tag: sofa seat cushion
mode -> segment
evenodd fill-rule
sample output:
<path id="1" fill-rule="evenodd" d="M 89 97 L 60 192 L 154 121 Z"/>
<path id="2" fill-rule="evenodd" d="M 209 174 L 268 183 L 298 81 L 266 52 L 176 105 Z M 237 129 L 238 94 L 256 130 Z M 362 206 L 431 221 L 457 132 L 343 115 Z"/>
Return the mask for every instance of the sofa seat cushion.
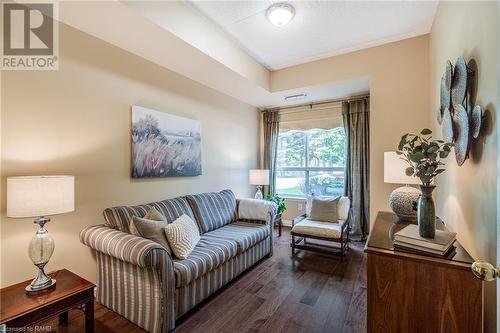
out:
<path id="1" fill-rule="evenodd" d="M 187 285 L 192 281 L 216 268 L 237 255 L 238 245 L 234 240 L 211 237 L 206 235 L 202 235 L 200 240 L 193 250 L 186 259 L 174 260 L 175 286 L 178 288 Z"/>
<path id="2" fill-rule="evenodd" d="M 340 238 L 341 234 L 341 230 L 342 226 L 345 221 L 340 220 L 336 223 L 328 222 L 317 221 L 306 218 L 298 223 L 292 228 L 291 232 L 303 235 L 307 235 L 328 238 L 336 239 Z"/>
<path id="3" fill-rule="evenodd" d="M 194 214 L 186 198 L 182 197 L 175 198 L 136 206 L 119 206 L 105 209 L 103 213 L 106 222 L 105 225 L 111 228 L 120 230 L 121 231 L 129 233 L 131 220 L 135 216 L 143 218 L 151 208 L 154 208 L 164 216 L 167 223 L 171 223 L 179 217 L 185 214 L 194 220 Z"/>
<path id="4" fill-rule="evenodd" d="M 186 196 L 186 197 L 190 204 L 195 215 L 201 234 L 214 230 L 235 221 L 237 217 L 237 206 L 236 199 L 233 192 L 230 190 L 224 190 L 220 192 L 212 192 Z"/>
<path id="5" fill-rule="evenodd" d="M 239 221 L 226 225 L 223 227 L 210 232 L 205 235 L 211 238 L 224 239 L 234 241 L 238 244 L 238 255 L 266 238 L 270 235 L 270 227 L 259 223 L 255 223 L 240 221 Z"/>

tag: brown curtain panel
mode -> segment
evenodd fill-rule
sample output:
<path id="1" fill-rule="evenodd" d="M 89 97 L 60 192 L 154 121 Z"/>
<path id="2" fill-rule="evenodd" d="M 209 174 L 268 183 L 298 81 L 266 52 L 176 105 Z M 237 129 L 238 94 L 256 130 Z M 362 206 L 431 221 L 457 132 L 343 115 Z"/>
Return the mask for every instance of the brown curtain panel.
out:
<path id="1" fill-rule="evenodd" d="M 267 189 L 267 193 L 274 195 L 276 188 L 276 160 L 278 139 L 279 129 L 279 122 L 280 116 L 278 111 L 265 111 L 263 115 L 263 126 L 264 148 L 264 168 L 269 170 L 269 185 Z"/>
<path id="2" fill-rule="evenodd" d="M 369 229 L 369 157 L 369 98 L 360 100 L 344 102 L 342 104 L 342 114 L 344 127 L 346 135 L 346 150 L 347 154 L 346 158 L 345 179 L 345 195 L 351 199 L 351 213 L 350 217 L 351 225 L 351 235 L 353 239 L 364 239 L 368 235 Z"/>

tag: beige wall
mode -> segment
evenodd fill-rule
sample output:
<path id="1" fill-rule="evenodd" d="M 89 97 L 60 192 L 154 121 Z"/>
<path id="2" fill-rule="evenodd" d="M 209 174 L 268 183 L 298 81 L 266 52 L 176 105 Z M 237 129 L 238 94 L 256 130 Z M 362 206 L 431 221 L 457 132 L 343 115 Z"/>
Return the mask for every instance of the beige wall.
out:
<path id="1" fill-rule="evenodd" d="M 5 177 L 10 175 L 69 174 L 76 176 L 76 212 L 53 217 L 47 227 L 56 241 L 56 250 L 48 266 L 49 271 L 65 267 L 91 280 L 96 281 L 96 266 L 90 250 L 78 241 L 79 231 L 85 226 L 104 222 L 101 213 L 104 208 L 113 205 L 142 203 L 185 194 L 231 188 L 239 196 L 253 195 L 253 189 L 248 184 L 248 169 L 256 167 L 258 155 L 258 114 L 255 108 L 240 102 L 71 28 L 61 25 L 60 32 L 61 61 L 59 71 L 33 71 L 3 72 L 1 80 L 1 106 L 2 192 L 5 191 Z M 130 131 L 131 113 L 130 108 L 133 103 L 170 113 L 200 120 L 202 124 L 203 176 L 193 177 L 135 180 L 130 178 Z M 10 219 L 5 217 L 5 199 L 2 198 L 1 243 L 1 287 L 33 277 L 36 270 L 27 256 L 28 243 L 36 230 L 30 219 Z"/>
<path id="2" fill-rule="evenodd" d="M 371 110 L 370 119 L 370 164 L 371 170 L 370 217 L 373 222 L 378 210 L 388 210 L 388 197 L 391 191 L 398 186 L 383 183 L 383 152 L 395 150 L 400 138 L 404 133 L 417 131 L 429 125 L 428 110 L 429 101 L 428 96 L 429 69 L 428 58 L 428 35 L 418 37 L 329 58 L 272 72 L 271 77 L 271 86 L 273 91 L 299 87 L 368 76 L 370 81 Z M 296 204 L 290 203 L 295 208 Z"/>
<path id="3" fill-rule="evenodd" d="M 498 46 L 498 15 L 496 2 L 442 2 L 439 6 L 430 37 L 430 86 L 431 106 L 428 112 L 432 126 L 437 132 L 441 133 L 435 117 L 435 111 L 439 105 L 439 84 L 447 60 L 456 61 L 457 57 L 462 56 L 467 60 L 475 59 L 478 66 L 478 80 L 477 103 L 487 110 L 486 114 L 489 124 L 481 138 L 473 143 L 471 157 L 460 167 L 456 164 L 454 155 L 447 159 L 447 172 L 438 177 L 435 198 L 438 215 L 442 217 L 450 229 L 458 233 L 458 238 L 474 258 L 487 260 L 493 263 L 497 262 L 496 253 L 497 241 L 496 237 L 497 191 L 496 177 L 497 173 L 497 136 L 495 122 L 498 110 L 497 90 Z M 495 283 L 485 283 L 485 298 L 486 304 L 485 323 L 487 332 L 495 332 Z"/>
<path id="4" fill-rule="evenodd" d="M 302 199 L 291 198 L 285 200 L 286 207 L 286 211 L 283 214 L 283 219 L 289 221 L 293 220 L 294 218 L 299 216 L 305 213 L 306 204 L 306 200 Z"/>

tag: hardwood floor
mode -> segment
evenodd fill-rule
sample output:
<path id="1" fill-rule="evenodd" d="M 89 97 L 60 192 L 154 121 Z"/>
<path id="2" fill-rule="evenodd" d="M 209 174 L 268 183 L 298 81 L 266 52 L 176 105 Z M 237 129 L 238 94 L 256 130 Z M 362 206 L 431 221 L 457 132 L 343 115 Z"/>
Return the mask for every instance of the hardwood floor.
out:
<path id="1" fill-rule="evenodd" d="M 246 332 L 329 332 L 366 332 L 366 256 L 363 252 L 364 243 L 352 242 L 350 251 L 344 261 L 314 253 L 301 251 L 291 261 L 290 236 L 289 229 L 285 228 L 282 237 L 276 238 L 274 256 L 263 261 L 188 314 L 178 322 L 175 333 Z M 95 310 L 95 332 L 128 333 L 145 332 L 124 318 L 96 303 Z M 79 310 L 72 310 L 68 327 L 58 326 L 55 318 L 46 324 L 52 327 L 51 332 L 69 333 L 83 332 L 83 316 Z"/>

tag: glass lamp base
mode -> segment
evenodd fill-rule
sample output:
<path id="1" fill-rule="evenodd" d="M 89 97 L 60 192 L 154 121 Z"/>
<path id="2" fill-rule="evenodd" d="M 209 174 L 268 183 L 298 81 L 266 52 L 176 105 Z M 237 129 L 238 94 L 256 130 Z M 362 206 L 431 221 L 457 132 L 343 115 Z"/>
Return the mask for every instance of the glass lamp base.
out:
<path id="1" fill-rule="evenodd" d="M 254 197 L 256 199 L 263 199 L 262 187 L 261 186 L 257 186 L 257 190 Z"/>
<path id="2" fill-rule="evenodd" d="M 49 260 L 52 255 L 55 246 L 54 241 L 44 226 L 50 219 L 43 217 L 39 217 L 34 222 L 35 224 L 39 224 L 40 227 L 32 239 L 29 246 L 29 255 L 33 263 L 38 269 L 37 276 L 25 289 L 27 293 L 33 293 L 45 290 L 55 285 L 56 281 L 45 274 L 44 269 L 45 265 L 49 262 Z"/>
<path id="3" fill-rule="evenodd" d="M 25 290 L 27 294 L 33 294 L 37 293 L 42 292 L 56 285 L 56 280 L 54 279 L 49 278 L 49 280 L 45 283 L 41 285 L 33 285 L 36 279 L 29 285 L 25 287 Z"/>

